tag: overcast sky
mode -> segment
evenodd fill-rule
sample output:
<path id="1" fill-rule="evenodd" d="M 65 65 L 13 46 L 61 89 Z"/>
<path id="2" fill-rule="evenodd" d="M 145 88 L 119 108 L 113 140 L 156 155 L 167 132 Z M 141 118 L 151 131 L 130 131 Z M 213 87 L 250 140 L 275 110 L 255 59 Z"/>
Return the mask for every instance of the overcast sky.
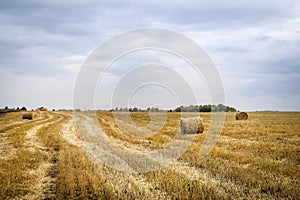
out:
<path id="1" fill-rule="evenodd" d="M 146 27 L 163 28 L 176 31 L 185 35 L 193 40 L 207 52 L 218 70 L 224 86 L 226 97 L 226 104 L 242 110 L 300 110 L 300 1 L 286 0 L 266 0 L 216 1 L 212 0 L 196 1 L 158 1 L 154 0 L 140 1 L 130 1 L 108 0 L 103 1 L 39 0 L 30 0 L 24 1 L 10 0 L 0 2 L 0 107 L 10 107 L 25 106 L 29 108 L 44 106 L 51 108 L 72 108 L 72 101 L 75 82 L 81 66 L 90 53 L 101 43 L 125 31 Z M 177 103 L 171 93 L 162 87 L 152 86 L 146 87 L 140 87 L 129 101 L 129 105 L 145 107 L 159 104 L 166 108 L 174 108 Z M 106 92 L 111 90 L 106 84 L 116 85 L 124 70 L 120 64 L 116 63 L 111 69 L 112 73 L 108 73 L 103 79 L 103 89 L 96 92 L 96 105 L 100 108 L 109 108 L 109 97 Z M 139 52 L 129 56 L 122 62 L 128 65 L 138 58 L 145 57 L 147 62 L 156 62 L 157 52 Z M 205 104 L 210 102 L 207 88 L 201 86 L 196 88 L 198 103 Z M 160 53 L 159 57 L 161 61 L 171 56 Z M 193 82 L 193 75 L 187 76 L 188 81 Z M 189 74 L 182 64 L 183 74 Z M 155 97 L 152 102 L 150 97 Z"/>

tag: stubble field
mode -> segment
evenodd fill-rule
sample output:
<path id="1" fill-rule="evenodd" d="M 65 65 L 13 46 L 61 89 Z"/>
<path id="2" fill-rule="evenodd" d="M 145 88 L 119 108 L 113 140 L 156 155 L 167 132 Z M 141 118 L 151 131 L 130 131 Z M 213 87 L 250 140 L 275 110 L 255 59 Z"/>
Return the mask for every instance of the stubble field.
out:
<path id="1" fill-rule="evenodd" d="M 145 173 L 127 173 L 115 170 L 98 162 L 94 155 L 88 153 L 82 140 L 83 136 L 77 132 L 73 123 L 73 113 L 68 111 L 56 112 L 34 112 L 34 120 L 23 120 L 21 112 L 4 114 L 0 115 L 0 199 L 299 199 L 300 188 L 300 113 L 276 112 L 250 112 L 248 121 L 236 121 L 233 113 L 227 113 L 223 130 L 217 143 L 209 154 L 203 158 L 199 158 L 198 153 L 207 131 L 210 120 L 210 113 L 201 113 L 205 127 L 204 133 L 196 135 L 191 146 L 187 150 L 177 161 L 166 167 L 159 170 Z M 110 139 L 121 148 L 131 149 L 137 152 L 150 151 L 162 148 L 171 141 L 178 132 L 180 113 L 167 113 L 167 120 L 162 130 L 154 135 L 142 138 L 134 137 L 134 134 L 124 133 L 115 121 L 111 112 L 97 112 L 98 123 Z M 150 119 L 147 112 L 130 113 L 133 121 L 140 126 L 148 126 Z"/>

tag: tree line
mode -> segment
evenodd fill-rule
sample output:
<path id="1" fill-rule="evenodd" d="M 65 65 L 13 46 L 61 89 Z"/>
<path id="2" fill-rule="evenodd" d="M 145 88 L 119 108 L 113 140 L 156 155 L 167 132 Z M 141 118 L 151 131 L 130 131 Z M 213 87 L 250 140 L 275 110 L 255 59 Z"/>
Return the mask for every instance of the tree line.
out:
<path id="1" fill-rule="evenodd" d="M 27 110 L 25 106 L 24 106 L 20 108 L 19 107 L 15 108 L 8 108 L 8 107 L 7 105 L 4 109 L 0 109 L 0 113 L 16 112 L 21 111 L 26 111 Z"/>
<path id="2" fill-rule="evenodd" d="M 217 105 L 213 105 L 207 104 L 209 105 L 198 105 L 182 106 L 175 108 L 174 112 L 236 112 L 237 110 L 236 108 L 228 106 L 221 104 Z"/>
<path id="3" fill-rule="evenodd" d="M 166 110 L 165 110 L 154 107 L 149 107 L 146 109 L 141 109 L 136 107 L 132 108 L 119 108 L 117 107 L 110 110 L 110 111 L 115 112 L 158 112 L 236 112 L 237 110 L 236 108 L 228 106 L 221 104 L 217 105 L 213 105 L 207 104 L 209 105 L 199 105 L 181 106 L 174 109 Z"/>

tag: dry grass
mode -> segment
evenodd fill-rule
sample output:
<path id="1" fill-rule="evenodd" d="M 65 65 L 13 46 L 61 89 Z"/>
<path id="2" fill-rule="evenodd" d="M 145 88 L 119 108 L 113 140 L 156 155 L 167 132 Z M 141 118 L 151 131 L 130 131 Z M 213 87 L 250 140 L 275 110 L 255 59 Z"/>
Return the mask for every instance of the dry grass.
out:
<path id="1" fill-rule="evenodd" d="M 9 117 L 2 120 L 8 120 L 8 126 L 1 126 L 2 130 L 4 131 L 0 136 L 3 140 L 1 141 L 7 140 L 7 145 L 1 150 L 6 150 L 6 147 L 9 151 L 13 151 L 14 153 L 8 156 L 3 157 L 0 160 L 0 183 L 1 187 L 0 196 L 1 199 L 6 199 L 15 198 L 21 196 L 25 196 L 29 194 L 32 190 L 32 185 L 34 185 L 35 174 L 31 173 L 38 168 L 40 163 L 47 157 L 40 151 L 33 151 L 27 146 L 25 146 L 26 142 L 26 136 L 28 131 L 32 128 L 41 124 L 49 122 L 49 118 L 45 116 L 41 116 L 38 120 L 27 121 L 27 123 L 19 124 L 15 125 L 10 122 L 11 120 Z M 20 115 L 16 115 L 17 117 L 21 119 Z"/>
<path id="2" fill-rule="evenodd" d="M 83 148 L 71 122 L 71 112 L 35 112 L 34 120 L 22 120 L 22 113 L 8 113 L 0 117 L 0 199 L 156 199 L 282 199 L 297 199 L 300 191 L 300 113 L 264 112 L 249 113 L 248 121 L 235 121 L 235 113 L 227 113 L 223 131 L 218 142 L 209 155 L 204 158 L 199 158 L 198 153 L 208 128 L 210 117 L 209 113 L 201 114 L 205 128 L 203 134 L 195 135 L 193 143 L 186 152 L 177 162 L 163 169 L 143 174 L 128 174 L 111 169 L 95 161 Z M 180 113 L 167 113 L 166 124 L 157 134 L 143 138 L 137 138 L 130 132 L 123 132 L 114 119 L 111 112 L 97 112 L 99 123 L 108 136 L 129 147 L 150 150 L 161 148 L 170 142 L 179 131 Z M 140 126 L 145 127 L 150 124 L 149 113 L 131 113 L 132 120 Z M 184 115 L 195 116 L 195 113 L 184 113 Z M 62 130 L 69 136 L 63 135 Z"/>
<path id="3" fill-rule="evenodd" d="M 193 144 L 180 159 L 180 162 L 186 163 L 189 167 L 199 169 L 200 177 L 207 174 L 201 174 L 204 168 L 210 175 L 210 179 L 205 181 L 195 180 L 188 179 L 180 173 L 180 167 L 178 170 L 164 169 L 163 171 L 151 172 L 146 175 L 147 180 L 159 186 L 156 186 L 173 197 L 190 198 L 250 198 L 264 198 L 268 199 L 277 198 L 297 198 L 299 192 L 300 168 L 300 149 L 299 147 L 300 113 L 249 113 L 250 117 L 249 121 L 235 121 L 235 113 L 228 113 L 226 119 L 224 129 L 219 141 L 211 153 L 203 159 L 198 158 L 198 153 L 207 130 L 210 120 L 210 114 L 206 113 L 201 115 L 204 121 L 206 130 L 204 135 L 196 135 Z M 163 146 L 169 142 L 177 132 L 180 116 L 176 113 L 168 113 L 168 118 L 164 128 L 155 136 L 147 138 L 151 143 L 150 145 L 137 142 L 136 138 L 133 139 L 127 138 L 127 142 L 135 144 L 142 145 L 146 148 L 154 149 Z M 105 131 L 114 130 L 110 127 L 115 125 L 111 118 L 104 128 Z M 118 129 L 114 129 L 115 133 L 110 136 L 123 139 Z M 99 113 L 102 119 L 106 119 L 109 113 Z M 185 181 L 193 183 L 186 185 L 182 183 Z M 140 113 L 142 120 L 144 113 Z M 215 180 L 213 183 L 208 180 Z M 167 138 L 160 140 L 157 138 Z M 201 187 L 201 191 L 197 190 Z"/>
<path id="4" fill-rule="evenodd" d="M 22 198 L 25 199 L 73 199 L 77 198 L 86 199 L 97 199 L 110 197 L 110 189 L 99 175 L 96 165 L 92 162 L 82 148 L 71 145 L 60 136 L 60 131 L 63 125 L 70 117 L 70 115 L 52 114 L 43 112 L 43 114 L 49 116 L 32 123 L 27 123 L 20 125 L 5 132 L 0 135 L 1 138 L 8 138 L 7 147 L 17 151 L 9 157 L 1 157 L 0 162 L 0 199 Z M 29 137 L 25 136 L 34 129 L 34 134 Z M 37 129 L 34 127 L 40 127 Z"/>

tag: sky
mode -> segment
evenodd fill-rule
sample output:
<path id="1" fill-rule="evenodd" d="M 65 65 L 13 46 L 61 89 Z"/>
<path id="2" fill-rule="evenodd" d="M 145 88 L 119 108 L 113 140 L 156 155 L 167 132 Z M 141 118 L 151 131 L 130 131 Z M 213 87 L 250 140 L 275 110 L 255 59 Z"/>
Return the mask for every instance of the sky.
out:
<path id="1" fill-rule="evenodd" d="M 300 1 L 288 0 L 266 0 L 216 1 L 212 0 L 160 1 L 156 0 L 138 1 L 107 0 L 101 1 L 92 0 L 82 1 L 60 0 L 22 0 L 0 1 L 0 107 L 18 107 L 36 108 L 41 106 L 58 109 L 63 108 L 73 108 L 73 99 L 76 82 L 83 64 L 97 47 L 115 36 L 128 31 L 147 27 L 171 30 L 186 36 L 203 48 L 217 69 L 223 84 L 225 95 L 225 104 L 245 111 L 268 110 L 291 111 L 300 111 Z M 116 60 L 98 81 L 95 92 L 95 108 L 107 109 L 113 106 L 136 106 L 144 108 L 154 106 L 165 108 L 174 108 L 183 102 L 178 102 L 175 92 L 162 85 L 145 83 L 131 91 L 130 97 L 115 96 L 119 99 L 125 98 L 122 102 L 112 100 L 116 88 L 123 91 L 127 89 L 129 84 L 122 82 L 125 74 L 136 67 L 144 64 L 155 63 L 166 65 L 172 68 L 186 80 L 196 94 L 196 101 L 184 102 L 188 104 L 211 104 L 211 93 L 205 84 L 205 79 L 195 75 L 188 64 L 172 54 L 151 49 L 134 52 Z M 149 73 L 158 80 L 163 79 L 169 72 L 162 70 L 162 72 L 154 71 L 150 67 L 138 74 L 139 78 L 149 78 Z M 137 78 L 133 74 L 130 80 Z M 122 88 L 118 87 L 122 83 Z"/>

